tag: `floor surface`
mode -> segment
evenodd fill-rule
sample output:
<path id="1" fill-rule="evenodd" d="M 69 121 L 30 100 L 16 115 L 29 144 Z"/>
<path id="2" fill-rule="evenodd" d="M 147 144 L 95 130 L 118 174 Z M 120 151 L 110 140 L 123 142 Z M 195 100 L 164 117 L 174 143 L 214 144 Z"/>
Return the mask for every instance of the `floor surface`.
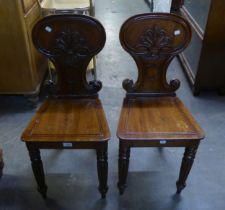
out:
<path id="1" fill-rule="evenodd" d="M 123 196 L 120 196 L 116 187 L 117 177 L 118 141 L 115 134 L 122 101 L 125 93 L 121 87 L 122 80 L 126 78 L 136 78 L 137 74 L 135 64 L 128 55 L 120 46 L 118 36 L 120 26 L 129 16 L 139 13 L 146 12 L 150 10 L 144 0 L 96 0 L 96 16 L 106 28 L 107 40 L 105 48 L 98 56 L 98 77 L 103 83 L 104 87 L 100 94 L 106 113 L 112 136 L 109 145 L 109 189 L 106 200 L 102 200 L 97 190 L 97 179 L 95 151 L 89 150 L 76 150 L 72 151 L 64 150 L 42 150 L 42 155 L 48 188 L 48 199 L 44 201 L 36 190 L 36 183 L 33 176 L 27 151 L 24 143 L 20 142 L 20 135 L 36 110 L 32 108 L 23 96 L 0 96 L 0 145 L 3 149 L 5 163 L 4 174 L 0 182 L 0 210 L 90 210 L 221 210 L 225 210 L 225 148 L 224 144 L 225 138 L 225 97 L 218 96 L 214 93 L 203 93 L 198 97 L 194 97 L 181 68 L 177 60 L 173 61 L 169 68 L 168 79 L 175 77 L 181 79 L 181 88 L 176 92 L 205 131 L 206 139 L 201 143 L 191 172 L 186 187 L 181 195 L 176 195 L 175 183 L 178 177 L 179 169 L 184 149 L 168 148 L 161 150 L 154 148 L 146 148 L 132 149 L 131 154 L 127 188 Z M 159 4 L 159 0 L 154 4 L 166 11 L 165 4 Z"/>

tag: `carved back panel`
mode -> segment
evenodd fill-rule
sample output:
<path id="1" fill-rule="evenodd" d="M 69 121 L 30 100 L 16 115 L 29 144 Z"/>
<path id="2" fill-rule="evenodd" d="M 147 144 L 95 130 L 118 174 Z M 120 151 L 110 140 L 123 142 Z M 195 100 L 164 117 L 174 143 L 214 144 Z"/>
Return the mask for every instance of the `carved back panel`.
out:
<path id="1" fill-rule="evenodd" d="M 123 88 L 127 91 L 127 95 L 143 96 L 152 95 L 175 95 L 175 91 L 179 88 L 180 83 L 178 79 L 172 80 L 168 83 L 166 77 L 167 68 L 173 58 L 187 47 L 191 39 L 191 29 L 187 21 L 181 17 L 173 14 L 161 13 L 148 13 L 134 16 L 130 18 L 122 25 L 120 33 L 120 41 L 123 48 L 132 56 L 136 63 L 138 70 L 138 78 L 135 85 L 132 80 L 127 79 L 123 81 Z"/>
<path id="2" fill-rule="evenodd" d="M 46 17 L 37 22 L 33 29 L 32 34 L 33 42 L 36 48 L 45 56 L 52 61 L 57 71 L 58 81 L 54 90 L 54 94 L 58 96 L 95 96 L 102 86 L 100 81 L 92 81 L 87 84 L 86 75 L 86 70 L 90 61 L 104 46 L 106 38 L 105 30 L 99 21 L 91 17 L 80 15 L 55 15 Z"/>

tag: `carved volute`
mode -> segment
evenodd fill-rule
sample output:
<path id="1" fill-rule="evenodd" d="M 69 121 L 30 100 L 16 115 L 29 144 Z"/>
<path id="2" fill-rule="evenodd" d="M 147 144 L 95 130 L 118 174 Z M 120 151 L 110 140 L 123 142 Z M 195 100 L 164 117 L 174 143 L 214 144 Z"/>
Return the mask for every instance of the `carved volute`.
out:
<path id="1" fill-rule="evenodd" d="M 134 16 L 128 19 L 122 26 L 120 33 L 120 39 L 122 47 L 132 56 L 136 63 L 138 70 L 138 78 L 136 83 L 128 79 L 124 80 L 123 84 L 123 88 L 127 91 L 127 95 L 136 96 L 161 95 L 175 95 L 175 91 L 179 88 L 180 83 L 178 79 L 171 80 L 169 85 L 167 81 L 166 76 L 168 66 L 174 57 L 185 49 L 188 45 L 191 39 L 191 28 L 186 20 L 176 15 L 163 13 L 152 13 L 150 14 L 143 14 Z"/>
<path id="2" fill-rule="evenodd" d="M 58 77 L 58 81 L 55 89 L 54 94 L 58 96 L 95 96 L 102 86 L 100 81 L 92 81 L 87 84 L 86 75 L 86 70 L 90 61 L 104 46 L 106 38 L 105 30 L 99 21 L 91 17 L 80 15 L 56 15 L 54 16 L 49 16 L 42 19 L 34 26 L 32 34 L 34 45 L 42 54 L 52 61 L 56 69 Z"/>

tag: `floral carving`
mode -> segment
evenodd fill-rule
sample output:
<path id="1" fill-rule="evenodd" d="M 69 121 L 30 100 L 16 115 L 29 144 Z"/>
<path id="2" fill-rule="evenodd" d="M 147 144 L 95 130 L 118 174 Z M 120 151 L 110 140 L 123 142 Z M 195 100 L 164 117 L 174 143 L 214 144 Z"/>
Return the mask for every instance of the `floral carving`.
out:
<path id="1" fill-rule="evenodd" d="M 158 26 L 156 25 L 153 26 L 153 27 L 146 30 L 145 30 L 143 34 L 140 38 L 138 45 L 136 45 L 135 50 L 137 50 L 142 53 L 146 54 L 151 57 L 157 57 L 161 55 L 162 53 L 168 51 L 172 49 L 171 40 L 171 38 L 167 36 L 166 31 Z"/>
<path id="2" fill-rule="evenodd" d="M 90 52 L 89 48 L 88 48 L 86 40 L 80 35 L 80 33 L 69 27 L 67 27 L 64 31 L 60 33 L 58 38 L 56 38 L 54 52 L 54 56 L 61 57 L 63 57 L 63 61 L 66 65 L 73 66 L 75 65 L 76 66 L 79 61 L 84 57 L 88 55 Z"/>

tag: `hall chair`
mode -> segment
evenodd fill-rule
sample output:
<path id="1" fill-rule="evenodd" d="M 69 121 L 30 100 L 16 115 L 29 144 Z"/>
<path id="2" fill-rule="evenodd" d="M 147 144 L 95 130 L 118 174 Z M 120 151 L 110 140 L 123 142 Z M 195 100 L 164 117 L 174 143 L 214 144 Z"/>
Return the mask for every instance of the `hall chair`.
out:
<path id="1" fill-rule="evenodd" d="M 162 13 L 149 13 L 134 16 L 128 19 L 122 26 L 120 32 L 120 41 L 123 48 L 132 56 L 136 63 L 138 70 L 138 77 L 135 83 L 131 80 L 127 79 L 123 81 L 123 87 L 126 91 L 126 96 L 123 102 L 117 133 L 119 140 L 119 174 L 118 189 L 122 195 L 126 187 L 126 182 L 128 171 L 130 153 L 130 149 L 134 147 L 185 147 L 185 150 L 180 170 L 179 178 L 176 183 L 177 189 L 177 193 L 180 193 L 186 185 L 186 180 L 191 169 L 200 140 L 204 138 L 204 134 L 202 130 L 193 118 L 191 114 L 176 95 L 175 92 L 179 87 L 180 83 L 178 79 L 173 79 L 168 83 L 166 76 L 168 66 L 172 60 L 177 54 L 182 52 L 188 45 L 191 39 L 191 29 L 187 21 L 181 17 L 172 14 Z"/>
<path id="2" fill-rule="evenodd" d="M 41 10 L 42 16 L 43 17 L 51 15 L 55 15 L 74 14 L 81 14 L 90 16 L 94 17 L 95 15 L 95 1 L 93 0 L 38 0 L 39 5 Z M 91 72 L 92 76 L 96 79 L 97 79 L 96 65 L 96 57 L 94 57 L 90 62 L 87 67 L 87 72 Z M 55 77 L 54 65 L 50 62 L 48 62 L 49 77 L 49 81 L 48 81 L 50 84 L 55 82 L 56 78 Z"/>
<path id="3" fill-rule="evenodd" d="M 38 51 L 50 60 L 55 65 L 58 76 L 58 80 L 53 89 L 50 97 L 45 100 L 24 131 L 21 138 L 26 144 L 31 160 L 33 172 L 38 185 L 38 190 L 45 199 L 47 190 L 42 162 L 40 154 L 40 149 L 92 149 L 96 150 L 97 156 L 97 167 L 99 182 L 99 191 L 104 199 L 108 188 L 107 183 L 108 166 L 107 159 L 107 143 L 110 137 L 110 133 L 101 102 L 98 97 L 98 92 L 102 87 L 101 82 L 96 80 L 87 82 L 86 77 L 86 71 L 88 64 L 93 57 L 103 49 L 106 38 L 105 30 L 99 21 L 89 16 L 81 15 L 52 15 L 44 18 L 37 22 L 33 29 L 32 34 L 33 42 Z"/>

